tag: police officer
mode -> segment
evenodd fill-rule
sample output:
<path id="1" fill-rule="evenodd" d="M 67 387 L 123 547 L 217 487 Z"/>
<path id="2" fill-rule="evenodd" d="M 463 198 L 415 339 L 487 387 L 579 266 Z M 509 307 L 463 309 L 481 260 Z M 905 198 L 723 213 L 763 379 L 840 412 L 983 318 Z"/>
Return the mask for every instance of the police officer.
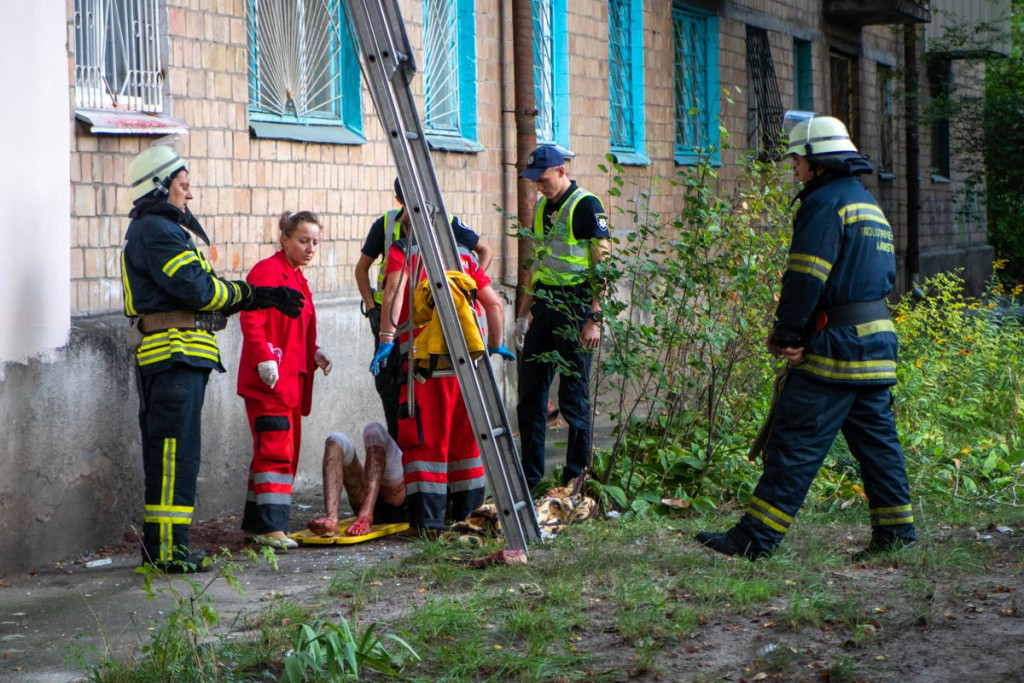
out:
<path id="1" fill-rule="evenodd" d="M 532 152 L 520 177 L 533 181 L 542 195 L 536 205 L 534 219 L 534 263 L 530 264 L 530 286 L 522 294 L 515 330 L 517 348 L 522 352 L 519 370 L 517 415 L 521 436 L 524 474 L 531 489 L 543 478 L 545 466 L 545 443 L 548 412 L 548 395 L 557 365 L 547 354 L 555 351 L 567 366 L 567 371 L 560 370 L 558 406 L 569 426 L 566 462 L 562 476 L 563 484 L 578 476 L 590 463 L 591 409 L 589 394 L 589 375 L 592 352 L 600 344 L 602 329 L 600 298 L 603 289 L 595 279 L 594 264 L 604 258 L 610 237 L 606 215 L 601 201 L 569 178 L 563 154 L 554 146 L 541 146 Z M 579 334 L 566 334 L 567 329 Z"/>
<path id="2" fill-rule="evenodd" d="M 398 178 L 394 179 L 394 194 L 400 208 L 389 210 L 375 220 L 366 236 L 355 268 L 354 275 L 362 301 L 364 315 L 368 318 L 373 336 L 375 354 L 379 348 L 385 265 L 392 244 L 399 239 L 402 213 L 404 209 L 404 198 Z M 397 347 L 392 350 L 393 357 L 375 377 L 375 387 L 381 400 L 389 434 L 393 439 L 398 440 L 398 407 L 402 381 L 400 351 Z M 481 269 L 486 270 L 493 257 L 493 250 L 457 217 L 453 215 L 451 222 L 454 237 L 460 249 L 470 250 L 476 255 Z M 369 272 L 372 264 L 379 259 L 379 268 L 376 290 L 371 286 Z"/>
<path id="3" fill-rule="evenodd" d="M 137 333 L 135 353 L 140 403 L 139 421 L 141 432 L 145 483 L 142 561 L 170 573 L 204 571 L 204 552 L 189 548 L 189 527 L 192 521 L 200 455 L 201 415 L 207 379 L 212 368 L 224 373 L 214 332 L 226 326 L 226 316 L 238 311 L 274 307 L 291 317 L 297 317 L 303 305 L 301 292 L 285 287 L 253 287 L 242 281 L 219 279 L 195 242 L 196 236 L 209 246 L 208 236 L 186 205 L 192 197 L 186 163 L 169 144 L 155 144 L 138 155 L 127 168 L 134 201 L 121 260 L 124 309 Z"/>
<path id="4" fill-rule="evenodd" d="M 853 455 L 858 459 L 868 499 L 872 534 L 868 548 L 855 555 L 855 560 L 916 542 L 906 469 L 891 409 L 890 387 L 896 383 L 897 338 L 885 303 L 896 279 L 892 230 L 877 202 L 855 176 L 873 171 L 858 152 L 841 120 L 800 112 L 788 112 L 785 127 L 791 129 L 787 153 L 803 186 L 796 199 L 800 201 L 773 329 L 765 340 L 770 353 L 787 359 L 789 371 L 773 415 L 764 460 L 764 471 L 741 520 L 725 533 L 700 532 L 696 540 L 719 553 L 757 559 L 770 556 L 786 534 L 838 432 L 842 432 Z"/>

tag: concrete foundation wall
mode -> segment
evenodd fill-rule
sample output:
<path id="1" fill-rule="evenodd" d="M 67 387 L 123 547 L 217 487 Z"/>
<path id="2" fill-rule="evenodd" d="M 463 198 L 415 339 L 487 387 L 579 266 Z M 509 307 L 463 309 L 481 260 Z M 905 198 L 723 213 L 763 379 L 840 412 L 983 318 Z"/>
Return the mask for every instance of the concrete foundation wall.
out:
<path id="1" fill-rule="evenodd" d="M 0 576 L 74 557 L 86 549 L 121 543 L 134 526 L 141 531 L 143 482 L 134 363 L 125 344 L 126 319 L 119 314 L 75 318 L 69 344 L 45 357 L 0 365 L 0 413 L 4 418 L 0 443 L 0 496 L 4 533 L 0 535 Z M 350 434 L 358 445 L 363 425 L 384 419 L 368 368 L 373 353 L 369 326 L 359 312 L 357 299 L 317 302 L 319 343 L 335 364 L 328 378 L 317 372 L 312 413 L 303 422 L 303 440 L 296 489 L 321 488 L 320 465 L 324 438 L 333 430 Z M 203 447 L 194 518 L 205 519 L 243 506 L 252 444 L 242 399 L 236 395 L 236 373 L 242 338 L 236 317 L 217 336 L 228 373 L 211 373 L 203 413 Z M 503 363 L 494 365 L 504 397 L 515 396 L 514 386 L 509 386 Z"/>

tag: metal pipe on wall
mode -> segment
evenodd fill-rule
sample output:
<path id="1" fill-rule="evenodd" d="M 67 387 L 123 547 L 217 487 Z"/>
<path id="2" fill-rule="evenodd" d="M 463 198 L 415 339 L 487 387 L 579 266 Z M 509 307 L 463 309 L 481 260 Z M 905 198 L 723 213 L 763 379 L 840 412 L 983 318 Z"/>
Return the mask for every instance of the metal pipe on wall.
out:
<path id="1" fill-rule="evenodd" d="M 906 277 L 906 291 L 913 291 L 920 280 L 920 247 L 919 220 L 920 186 L 920 153 L 918 111 L 919 89 L 919 72 L 917 50 L 917 27 L 913 24 L 907 24 L 904 31 L 904 63 L 906 161 L 907 203 L 907 243 L 905 259 Z"/>
<path id="2" fill-rule="evenodd" d="M 517 214 L 521 222 L 530 225 L 536 193 L 531 182 L 517 177 L 519 173 L 526 166 L 527 158 L 536 145 L 535 119 L 537 112 L 535 103 L 534 78 L 533 17 L 531 0 L 512 0 L 513 16 L 513 54 L 515 121 L 516 130 Z M 531 258 L 532 248 L 529 240 L 518 239 L 518 262 L 516 308 L 517 312 L 522 290 L 529 284 L 524 266 Z"/>

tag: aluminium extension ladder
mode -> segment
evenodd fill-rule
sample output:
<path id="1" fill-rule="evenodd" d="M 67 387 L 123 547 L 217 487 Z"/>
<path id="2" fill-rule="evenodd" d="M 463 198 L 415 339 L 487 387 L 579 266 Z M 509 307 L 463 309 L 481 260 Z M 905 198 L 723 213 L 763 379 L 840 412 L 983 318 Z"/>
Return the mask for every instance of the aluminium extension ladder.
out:
<path id="1" fill-rule="evenodd" d="M 446 270 L 462 270 L 462 264 L 446 211 L 410 85 L 416 66 L 397 0 L 344 0 L 343 4 L 359 55 L 362 70 L 393 154 L 403 194 L 405 210 L 409 211 L 423 266 L 432 285 L 434 300 L 453 366 L 476 438 L 490 489 L 496 503 L 506 548 L 527 551 L 527 543 L 541 540 L 536 515 L 519 456 L 487 352 L 474 362 L 459 323 L 455 303 L 448 286 Z"/>

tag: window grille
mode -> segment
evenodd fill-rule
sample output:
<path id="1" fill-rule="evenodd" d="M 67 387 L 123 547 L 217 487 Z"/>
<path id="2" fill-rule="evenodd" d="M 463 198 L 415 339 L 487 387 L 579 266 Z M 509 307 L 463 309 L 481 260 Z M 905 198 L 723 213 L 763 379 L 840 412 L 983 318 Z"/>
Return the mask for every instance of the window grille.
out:
<path id="1" fill-rule="evenodd" d="M 552 0 L 533 0 L 533 23 L 535 104 L 538 114 L 535 120 L 537 143 L 555 143 L 554 116 L 554 58 L 553 5 Z"/>
<path id="2" fill-rule="evenodd" d="M 782 119 L 784 114 L 773 62 L 767 30 L 748 26 L 746 36 L 747 60 L 753 95 L 748 112 L 748 146 L 752 149 L 758 149 L 768 158 L 778 159 L 781 136 Z"/>
<path id="3" fill-rule="evenodd" d="M 461 135 L 460 115 L 460 100 L 459 33 L 457 21 L 457 3 L 447 0 L 426 0 L 424 9 L 425 17 L 424 41 L 426 102 L 425 127 L 433 133 Z"/>
<path id="4" fill-rule="evenodd" d="M 709 122 L 706 104 L 708 100 L 707 68 L 708 32 L 704 17 L 678 7 L 673 7 L 674 60 L 675 143 L 677 154 L 691 154 L 705 143 L 705 133 Z"/>
<path id="5" fill-rule="evenodd" d="M 610 0 L 609 5 L 609 82 L 611 110 L 610 123 L 611 144 L 612 150 L 634 151 L 636 138 L 633 119 L 632 46 L 631 0 Z"/>
<path id="6" fill-rule="evenodd" d="M 75 105 L 80 109 L 113 109 L 157 113 L 163 111 L 163 84 L 158 11 L 158 0 L 74 0 L 73 25 L 75 60 Z"/>
<path id="7" fill-rule="evenodd" d="M 855 113 L 854 107 L 855 97 L 855 78 L 854 61 L 852 57 L 833 51 L 830 55 L 831 97 L 832 116 L 841 120 L 846 126 L 852 137 L 856 140 Z"/>
<path id="8" fill-rule="evenodd" d="M 247 25 L 249 37 L 250 62 L 249 97 L 251 111 L 293 120 L 348 120 L 352 115 L 358 116 L 357 95 L 347 93 L 354 59 L 343 23 L 340 0 L 247 0 Z M 358 90 L 358 74 L 354 81 Z"/>

